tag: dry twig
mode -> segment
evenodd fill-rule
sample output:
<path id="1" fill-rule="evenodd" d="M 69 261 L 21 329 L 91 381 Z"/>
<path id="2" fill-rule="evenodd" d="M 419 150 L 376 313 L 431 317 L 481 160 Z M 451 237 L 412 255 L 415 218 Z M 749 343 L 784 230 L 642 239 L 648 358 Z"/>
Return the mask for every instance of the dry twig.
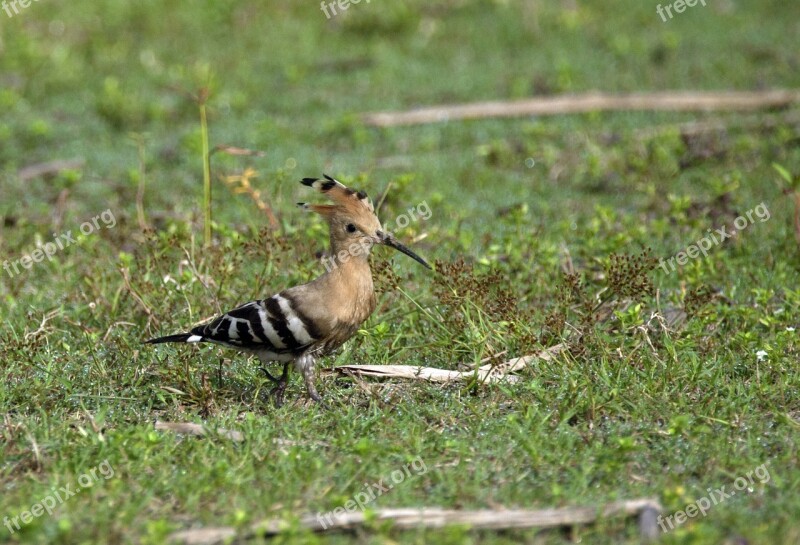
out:
<path id="1" fill-rule="evenodd" d="M 333 368 L 330 372 L 387 378 L 398 378 L 436 382 L 449 382 L 476 379 L 481 382 L 514 382 L 519 379 L 512 374 L 538 360 L 548 361 L 565 349 L 565 344 L 559 344 L 548 348 L 537 354 L 514 358 L 498 365 L 491 363 L 479 367 L 477 371 L 457 371 L 409 365 L 345 365 Z"/>
<path id="2" fill-rule="evenodd" d="M 123 278 L 126 289 L 133 298 L 141 307 L 150 320 L 157 325 L 159 324 L 159 320 L 155 316 L 152 311 L 147 305 L 139 294 L 135 291 L 131 285 L 129 272 L 127 268 L 122 267 L 119 270 Z"/>
<path id="3" fill-rule="evenodd" d="M 195 436 L 206 436 L 208 433 L 208 429 L 202 425 L 189 422 L 164 422 L 156 420 L 155 425 L 155 430 L 160 431 L 167 431 L 180 434 Z M 244 436 L 241 432 L 220 428 L 216 430 L 217 435 L 231 440 L 235 442 L 240 442 L 244 440 Z"/>
<path id="4" fill-rule="evenodd" d="M 504 530 L 511 529 L 568 527 L 578 524 L 590 524 L 600 519 L 618 516 L 638 516 L 640 528 L 643 538 L 650 539 L 658 535 L 654 515 L 662 510 L 657 501 L 650 499 L 637 499 L 614 502 L 601 507 L 571 507 L 536 510 L 486 510 L 466 511 L 436 507 L 416 508 L 397 508 L 377 509 L 368 517 L 364 512 L 348 512 L 323 519 L 318 515 L 305 515 L 300 520 L 301 527 L 317 532 L 336 530 L 348 530 L 363 526 L 368 519 L 372 521 L 392 521 L 394 529 L 440 528 L 452 525 L 466 526 L 473 529 Z M 231 541 L 237 537 L 241 539 L 275 535 L 293 526 L 287 521 L 280 519 L 271 519 L 252 525 L 249 531 L 239 534 L 234 528 L 226 527 L 193 529 L 176 532 L 169 537 L 171 542 L 195 545 L 209 545 Z"/>
<path id="5" fill-rule="evenodd" d="M 28 181 L 35 178 L 57 174 L 65 170 L 81 170 L 86 162 L 83 158 L 76 158 L 65 160 L 57 160 L 30 165 L 22 168 L 18 171 L 18 177 L 20 181 Z"/>
<path id="6" fill-rule="evenodd" d="M 421 108 L 402 112 L 382 112 L 365 114 L 361 117 L 367 125 L 381 127 L 423 124 L 446 121 L 520 116 L 573 114 L 600 111 L 707 111 L 730 110 L 738 111 L 786 107 L 800 100 L 800 90 L 772 90 L 752 92 L 725 91 L 717 92 L 680 92 L 634 93 L 626 95 L 615 95 L 595 92 L 586 94 L 545 97 L 514 101 L 492 101 Z"/>

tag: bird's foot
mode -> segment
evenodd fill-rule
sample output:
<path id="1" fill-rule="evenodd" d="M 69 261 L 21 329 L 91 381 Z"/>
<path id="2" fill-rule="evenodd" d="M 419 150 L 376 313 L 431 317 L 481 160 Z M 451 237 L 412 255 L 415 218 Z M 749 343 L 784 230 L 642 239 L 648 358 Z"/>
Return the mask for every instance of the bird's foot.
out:
<path id="1" fill-rule="evenodd" d="M 327 408 L 327 407 L 322 398 L 317 391 L 314 385 L 310 381 L 306 381 L 306 384 L 309 397 L 315 402 L 319 404 L 322 408 Z"/>
<path id="2" fill-rule="evenodd" d="M 321 397 L 317 391 L 314 382 L 314 367 L 315 361 L 313 357 L 307 355 L 296 360 L 295 364 L 298 370 L 302 375 L 309 397 L 315 402 L 325 407 Z"/>
<path id="3" fill-rule="evenodd" d="M 272 396 L 274 395 L 274 400 L 276 408 L 281 408 L 284 403 L 284 395 L 287 385 L 287 381 L 282 381 L 284 382 L 279 382 L 270 390 L 269 395 Z"/>
<path id="4" fill-rule="evenodd" d="M 284 394 L 288 384 L 288 374 L 289 364 L 285 363 L 281 377 L 274 377 L 266 368 L 262 367 L 259 369 L 264 372 L 268 379 L 276 385 L 270 390 L 269 395 L 272 396 L 274 395 L 276 408 L 279 408 L 283 406 L 284 402 Z"/>

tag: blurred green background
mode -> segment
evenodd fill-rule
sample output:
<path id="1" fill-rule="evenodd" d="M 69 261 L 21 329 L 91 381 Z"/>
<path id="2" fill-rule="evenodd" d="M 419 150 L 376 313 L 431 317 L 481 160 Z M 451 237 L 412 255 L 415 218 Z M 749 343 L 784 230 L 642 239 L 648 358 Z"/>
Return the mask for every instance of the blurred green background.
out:
<path id="1" fill-rule="evenodd" d="M 5 210 L 43 212 L 55 189 L 41 182 L 16 186 L 11 175 L 21 166 L 57 158 L 83 157 L 87 162 L 81 183 L 72 188 L 73 200 L 91 210 L 122 207 L 136 192 L 128 171 L 136 166 L 136 147 L 127 139 L 130 132 L 144 133 L 150 164 L 149 208 L 196 208 L 199 145 L 197 108 L 189 96 L 209 85 L 212 144 L 234 144 L 267 152 L 265 158 L 252 162 L 261 173 L 265 192 L 280 193 L 279 171 L 291 179 L 326 171 L 339 175 L 368 173 L 377 185 L 398 172 L 416 171 L 427 184 L 480 217 L 484 201 L 504 203 L 546 193 L 554 138 L 536 137 L 543 132 L 578 139 L 587 131 L 616 131 L 661 120 L 693 119 L 695 115 L 624 114 L 440 124 L 399 130 L 369 130 L 358 124 L 358 113 L 479 100 L 510 99 L 565 92 L 608 91 L 755 89 L 798 86 L 797 6 L 776 2 L 719 2 L 691 8 L 664 24 L 650 3 L 588 2 L 481 1 L 360 3 L 328 20 L 314 2 L 273 3 L 237 2 L 100 2 L 84 8 L 57 2 L 35 2 L 12 18 L 3 17 L 0 38 L 2 79 L 0 145 Z M 541 166 L 528 170 L 522 156 L 509 157 L 502 171 L 483 168 L 482 146 L 516 135 Z M 227 199 L 219 197 L 215 207 L 226 213 Z"/>

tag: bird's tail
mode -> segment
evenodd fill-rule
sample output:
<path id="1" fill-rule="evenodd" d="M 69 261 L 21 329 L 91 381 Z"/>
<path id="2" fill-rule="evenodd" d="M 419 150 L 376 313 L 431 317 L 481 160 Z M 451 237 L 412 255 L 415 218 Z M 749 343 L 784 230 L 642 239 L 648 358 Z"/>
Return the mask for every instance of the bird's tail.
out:
<path id="1" fill-rule="evenodd" d="M 150 344 L 156 344 L 174 342 L 196 342 L 200 340 L 199 336 L 188 333 L 184 333 L 180 334 L 177 334 L 160 337 L 147 340 L 145 343 Z"/>

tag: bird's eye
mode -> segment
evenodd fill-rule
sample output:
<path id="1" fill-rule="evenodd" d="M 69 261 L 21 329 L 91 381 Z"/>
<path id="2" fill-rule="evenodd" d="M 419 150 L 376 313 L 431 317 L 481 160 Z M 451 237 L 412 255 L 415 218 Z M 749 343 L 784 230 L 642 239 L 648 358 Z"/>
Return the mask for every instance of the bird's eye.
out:
<path id="1" fill-rule="evenodd" d="M 346 225 L 346 230 L 348 233 L 352 233 L 356 232 L 357 229 L 355 225 L 351 223 Z"/>

